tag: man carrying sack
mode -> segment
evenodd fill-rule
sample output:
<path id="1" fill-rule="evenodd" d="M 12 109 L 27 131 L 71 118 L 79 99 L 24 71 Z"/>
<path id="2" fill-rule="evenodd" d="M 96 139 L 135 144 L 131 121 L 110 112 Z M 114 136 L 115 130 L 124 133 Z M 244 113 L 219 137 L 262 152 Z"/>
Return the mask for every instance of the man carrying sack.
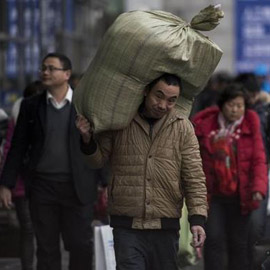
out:
<path id="1" fill-rule="evenodd" d="M 93 168 L 101 168 L 108 159 L 113 173 L 108 189 L 110 224 L 113 228 L 114 246 L 118 270 L 178 269 L 177 260 L 179 241 L 179 224 L 184 198 L 186 203 L 193 237 L 193 244 L 199 256 L 205 239 L 204 225 L 207 214 L 207 203 L 205 182 L 197 140 L 192 126 L 187 118 L 195 96 L 199 93 L 214 71 L 222 55 L 220 47 L 198 31 L 208 31 L 216 27 L 224 13 L 216 6 L 209 6 L 203 10 L 188 23 L 171 13 L 160 11 L 133 11 L 120 15 L 106 33 L 95 56 L 76 89 L 73 101 L 78 113 L 76 124 L 81 134 L 81 148 Z"/>
<path id="2" fill-rule="evenodd" d="M 187 118 L 182 116 L 174 107 L 181 91 L 181 79 L 171 74 L 164 74 L 146 86 L 144 93 L 144 100 L 136 115 L 127 128 L 121 130 L 105 132 L 93 137 L 91 123 L 81 115 L 77 116 L 76 125 L 81 134 L 82 140 L 81 149 L 86 154 L 90 164 L 94 168 L 101 168 L 109 158 L 111 166 L 113 178 L 108 187 L 110 224 L 113 228 L 114 246 L 118 270 L 145 270 L 149 269 L 162 270 L 166 269 L 177 270 L 177 258 L 179 235 L 179 222 L 184 197 L 188 208 L 189 220 L 193 237 L 193 246 L 199 251 L 204 244 L 205 236 L 204 225 L 207 214 L 207 204 L 205 179 L 202 167 L 198 143 L 192 125 Z"/>

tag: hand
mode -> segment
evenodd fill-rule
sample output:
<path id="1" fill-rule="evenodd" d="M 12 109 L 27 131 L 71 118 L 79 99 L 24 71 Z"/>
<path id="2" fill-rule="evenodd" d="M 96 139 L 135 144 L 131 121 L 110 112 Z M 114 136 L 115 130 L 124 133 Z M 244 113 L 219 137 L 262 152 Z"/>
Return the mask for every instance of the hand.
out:
<path id="1" fill-rule="evenodd" d="M 263 195 L 259 192 L 254 192 L 252 195 L 252 199 L 255 201 L 262 201 L 263 199 Z"/>
<path id="2" fill-rule="evenodd" d="M 202 257 L 201 252 L 201 248 L 203 247 L 205 239 L 206 239 L 206 235 L 204 230 L 203 227 L 196 225 L 191 227 L 191 231 L 193 235 L 193 240 L 192 245 L 196 250 L 196 251 L 198 258 L 200 258 Z"/>
<path id="3" fill-rule="evenodd" d="M 92 134 L 92 127 L 89 121 L 83 116 L 79 114 L 78 116 L 77 114 L 76 123 L 75 121 L 76 126 L 78 129 L 82 137 L 83 142 L 86 144 L 88 144 L 90 142 Z"/>
<path id="4" fill-rule="evenodd" d="M 199 247 L 195 248 L 197 258 L 200 259 L 202 259 L 202 247 Z"/>
<path id="5" fill-rule="evenodd" d="M 11 209 L 12 205 L 12 201 L 11 197 L 12 199 L 11 191 L 10 189 L 4 186 L 0 186 L 0 199 L 5 207 L 8 209 Z"/>

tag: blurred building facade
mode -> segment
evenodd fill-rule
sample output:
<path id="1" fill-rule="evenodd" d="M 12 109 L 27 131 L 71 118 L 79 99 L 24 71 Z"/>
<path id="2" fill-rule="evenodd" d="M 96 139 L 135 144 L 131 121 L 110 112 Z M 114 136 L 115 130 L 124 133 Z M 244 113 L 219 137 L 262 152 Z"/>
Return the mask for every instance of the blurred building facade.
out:
<path id="1" fill-rule="evenodd" d="M 0 0 L 0 102 L 2 107 L 9 107 L 21 92 L 25 85 L 30 81 L 38 78 L 38 71 L 41 59 L 49 52 L 58 51 L 68 55 L 72 59 L 74 73 L 82 74 L 95 54 L 95 53 L 104 33 L 111 24 L 120 13 L 127 11 L 139 9 L 160 9 L 168 11 L 180 16 L 188 21 L 202 9 L 210 4 L 215 4 L 214 1 L 208 0 L 194 1 L 178 0 L 68 0 Z M 205 34 L 210 36 L 214 41 L 218 43 L 224 52 L 224 56 L 217 69 L 224 69 L 229 70 L 233 69 L 233 39 L 232 0 L 221 0 L 222 7 L 225 12 L 226 16 L 216 30 L 210 32 Z"/>
<path id="2" fill-rule="evenodd" d="M 0 0 L 0 105 L 8 110 L 11 105 L 14 101 L 21 93 L 25 85 L 30 81 L 38 78 L 40 62 L 45 55 L 49 52 L 57 51 L 68 55 L 72 59 L 74 73 L 82 74 L 91 60 L 105 31 L 118 15 L 123 12 L 123 0 L 14 0 Z"/>

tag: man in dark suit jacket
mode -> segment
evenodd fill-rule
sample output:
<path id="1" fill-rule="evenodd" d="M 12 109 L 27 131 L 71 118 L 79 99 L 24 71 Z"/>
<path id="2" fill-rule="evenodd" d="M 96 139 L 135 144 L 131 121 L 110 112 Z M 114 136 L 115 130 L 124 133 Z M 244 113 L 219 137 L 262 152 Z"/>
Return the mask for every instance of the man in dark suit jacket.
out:
<path id="1" fill-rule="evenodd" d="M 43 94 L 26 99 L 22 103 L 10 150 L 3 170 L 0 182 L 0 197 L 4 205 L 9 208 L 11 204 L 11 189 L 15 187 L 17 175 L 20 171 L 26 156 L 28 157 L 27 168 L 29 181 L 27 184 L 30 203 L 30 209 L 37 241 L 37 270 L 61 270 L 60 234 L 62 236 L 65 247 L 70 253 L 70 270 L 88 270 L 92 268 L 91 224 L 93 209 L 93 203 L 96 198 L 96 182 L 93 171 L 88 167 L 80 150 L 80 135 L 75 126 L 76 113 L 72 103 L 72 91 L 68 83 L 71 72 L 71 62 L 66 56 L 56 53 L 50 53 L 43 60 L 41 70 L 41 79 L 47 90 Z"/>

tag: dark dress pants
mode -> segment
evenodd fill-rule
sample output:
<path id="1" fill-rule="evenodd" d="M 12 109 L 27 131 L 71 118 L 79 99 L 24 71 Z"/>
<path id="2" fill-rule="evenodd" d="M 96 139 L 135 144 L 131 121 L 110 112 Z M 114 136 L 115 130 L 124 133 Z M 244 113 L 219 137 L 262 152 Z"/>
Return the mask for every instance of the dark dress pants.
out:
<path id="1" fill-rule="evenodd" d="M 253 211 L 252 212 L 250 216 L 249 229 L 248 249 L 249 255 L 248 254 L 249 260 L 249 270 L 253 270 L 254 269 L 253 264 L 253 248 L 256 242 L 263 238 L 264 236 L 266 226 L 267 214 L 267 199 L 264 199 L 260 204 L 259 208 Z"/>
<path id="2" fill-rule="evenodd" d="M 116 270 L 178 270 L 177 263 L 177 256 L 179 241 L 179 235 L 178 230 L 139 230 L 120 228 L 114 228 L 113 230 L 115 254 L 116 258 Z"/>
<path id="3" fill-rule="evenodd" d="M 245 216 L 240 214 L 240 204 L 238 201 L 230 203 L 222 203 L 213 199 L 210 204 L 208 219 L 206 225 L 206 238 L 204 252 L 204 270 L 223 270 L 227 269 L 232 270 L 244 270 L 248 269 L 248 243 L 249 221 L 249 215 Z"/>
<path id="4" fill-rule="evenodd" d="M 72 183 L 68 182 L 59 182 L 53 181 L 37 180 L 32 184 L 30 194 L 30 207 L 33 224 L 37 240 L 37 270 L 61 270 L 60 234 L 62 236 L 65 248 L 69 253 L 69 270 L 90 270 L 92 266 L 92 231 L 91 226 L 93 211 L 93 205 L 81 205 L 76 196 Z"/>
<path id="5" fill-rule="evenodd" d="M 34 248 L 34 235 L 32 223 L 30 215 L 29 205 L 29 201 L 23 196 L 21 197 L 16 197 L 13 199 L 15 206 L 16 212 L 18 219 L 20 227 L 20 255 L 22 270 L 33 270 Z"/>

